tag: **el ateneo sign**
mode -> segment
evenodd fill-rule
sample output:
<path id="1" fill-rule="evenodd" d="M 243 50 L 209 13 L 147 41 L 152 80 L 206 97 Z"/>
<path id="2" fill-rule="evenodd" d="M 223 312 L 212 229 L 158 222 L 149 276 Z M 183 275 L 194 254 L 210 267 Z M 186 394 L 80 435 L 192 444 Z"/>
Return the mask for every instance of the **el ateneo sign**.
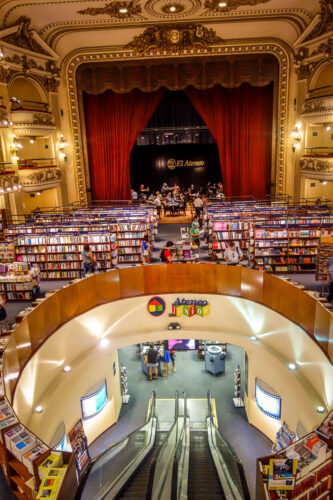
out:
<path id="1" fill-rule="evenodd" d="M 205 167 L 205 161 L 201 160 L 199 161 L 185 160 L 181 159 L 181 160 L 172 159 L 168 159 L 167 163 L 167 167 L 171 170 L 174 170 L 175 168 L 184 167 L 193 167 L 191 168 Z"/>

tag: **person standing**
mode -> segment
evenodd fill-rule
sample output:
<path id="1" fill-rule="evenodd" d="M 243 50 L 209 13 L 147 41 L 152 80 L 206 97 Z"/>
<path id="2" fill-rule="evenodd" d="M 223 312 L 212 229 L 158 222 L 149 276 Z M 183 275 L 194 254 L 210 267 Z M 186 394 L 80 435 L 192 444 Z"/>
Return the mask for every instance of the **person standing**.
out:
<path id="1" fill-rule="evenodd" d="M 85 277 L 87 273 L 93 273 L 94 271 L 94 267 L 97 266 L 97 262 L 92 253 L 90 250 L 90 248 L 89 244 L 85 244 L 82 252 L 83 266 L 83 277 Z"/>
<path id="2" fill-rule="evenodd" d="M 161 255 L 161 261 L 167 264 L 171 264 L 172 262 L 172 260 L 171 249 L 174 245 L 172 241 L 168 241 L 164 249 L 162 250 Z"/>
<path id="3" fill-rule="evenodd" d="M 142 263 L 145 264 L 149 263 L 150 265 L 151 259 L 151 252 L 152 254 L 151 248 L 151 244 L 150 244 L 148 235 L 144 235 L 143 239 L 141 243 L 141 255 Z"/>
<path id="4" fill-rule="evenodd" d="M 156 379 L 158 379 L 158 352 L 155 347 L 154 343 L 151 343 L 148 352 L 147 366 L 148 368 L 149 380 L 152 380 L 152 375 L 153 377 L 152 371 L 154 367 L 154 371 Z"/>
<path id="5" fill-rule="evenodd" d="M 203 202 L 200 196 L 194 199 L 193 204 L 193 205 L 195 209 L 196 215 L 200 218 L 203 208 Z"/>
<path id="6" fill-rule="evenodd" d="M 3 296 L 1 296 L 0 311 L 0 332 L 9 330 L 9 326 L 7 316 L 7 312 L 5 308 L 6 300 L 7 299 Z"/>
<path id="7" fill-rule="evenodd" d="M 243 253 L 240 248 L 235 246 L 235 242 L 234 241 L 230 241 L 229 245 L 226 249 L 224 255 L 224 257 L 228 264 L 235 265 L 237 265 L 243 258 Z"/>
<path id="8" fill-rule="evenodd" d="M 199 222 L 194 222 L 190 229 L 190 234 L 192 246 L 194 246 L 198 248 L 200 247 L 200 233 Z"/>
<path id="9" fill-rule="evenodd" d="M 169 372 L 169 363 L 171 358 L 170 357 L 170 352 L 168 348 L 168 341 L 164 341 L 162 346 L 161 353 L 161 359 L 163 363 L 163 366 L 164 368 L 162 376 L 168 376 Z"/>
<path id="10" fill-rule="evenodd" d="M 329 283 L 329 293 L 327 299 L 329 302 L 333 302 L 333 256 L 329 258 L 327 262 L 327 269 L 328 275 L 327 280 Z"/>

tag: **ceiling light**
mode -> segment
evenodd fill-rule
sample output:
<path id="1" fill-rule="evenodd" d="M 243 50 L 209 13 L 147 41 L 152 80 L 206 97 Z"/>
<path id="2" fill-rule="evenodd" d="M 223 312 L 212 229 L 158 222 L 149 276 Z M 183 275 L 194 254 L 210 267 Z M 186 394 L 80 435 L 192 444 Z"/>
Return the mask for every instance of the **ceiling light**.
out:
<path id="1" fill-rule="evenodd" d="M 13 124 L 12 120 L 11 122 L 10 120 L 9 125 L 12 126 Z"/>
<path id="2" fill-rule="evenodd" d="M 41 406 L 36 406 L 35 408 L 35 412 L 40 413 L 44 410 L 43 409 Z"/>
<path id="3" fill-rule="evenodd" d="M 256 342 L 257 339 L 256 336 L 253 336 L 250 338 L 251 342 Z"/>
<path id="4" fill-rule="evenodd" d="M 6 127 L 8 125 L 8 121 L 6 120 L 4 120 L 3 123 Z"/>
<path id="5" fill-rule="evenodd" d="M 169 10 L 171 11 L 169 12 L 175 12 L 176 11 L 176 7 L 174 6 L 170 6 Z"/>
<path id="6" fill-rule="evenodd" d="M 1 188 L 0 191 L 0 193 L 4 193 L 4 189 Z"/>
<path id="7" fill-rule="evenodd" d="M 32 145 L 34 143 L 34 139 L 30 139 L 29 141 Z"/>
<path id="8" fill-rule="evenodd" d="M 126 14 L 128 12 L 127 8 L 120 8 L 119 11 L 119 13 L 124 14 Z"/>
<path id="9" fill-rule="evenodd" d="M 293 371 L 296 370 L 296 364 L 292 363 L 289 363 L 288 366 L 289 369 Z"/>
<path id="10" fill-rule="evenodd" d="M 100 342 L 100 346 L 103 347 L 103 348 L 108 346 L 109 342 L 106 338 L 102 338 Z"/>
<path id="11" fill-rule="evenodd" d="M 13 190 L 17 190 L 17 186 L 15 184 L 13 187 Z"/>
<path id="12" fill-rule="evenodd" d="M 11 191 L 11 187 L 7 187 L 7 191 Z"/>
<path id="13" fill-rule="evenodd" d="M 325 412 L 325 408 L 322 406 L 318 406 L 317 408 L 317 412 L 320 413 L 324 413 Z"/>
<path id="14" fill-rule="evenodd" d="M 227 7 L 227 3 L 225 2 L 219 2 L 218 6 L 221 8 L 225 7 L 226 5 Z"/>
<path id="15" fill-rule="evenodd" d="M 18 188 L 21 189 L 21 185 L 18 185 Z"/>
<path id="16" fill-rule="evenodd" d="M 42 193 L 38 192 L 35 194 L 39 195 Z"/>
<path id="17" fill-rule="evenodd" d="M 326 128 L 327 131 L 330 131 L 331 130 L 331 126 L 329 124 Z"/>
<path id="18" fill-rule="evenodd" d="M 65 365 L 63 369 L 63 371 L 67 373 L 71 371 L 71 366 L 67 365 Z"/>

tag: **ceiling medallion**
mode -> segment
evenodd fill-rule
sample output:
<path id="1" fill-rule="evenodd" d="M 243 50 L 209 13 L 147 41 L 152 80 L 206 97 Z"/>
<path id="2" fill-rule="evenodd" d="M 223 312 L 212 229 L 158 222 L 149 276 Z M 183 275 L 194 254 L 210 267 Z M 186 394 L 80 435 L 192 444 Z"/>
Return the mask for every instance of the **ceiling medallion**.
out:
<path id="1" fill-rule="evenodd" d="M 133 16 L 141 13 L 141 8 L 140 4 L 138 0 L 133 0 L 129 1 L 117 1 L 107 4 L 103 7 L 99 8 L 89 8 L 82 10 L 78 11 L 79 14 L 86 14 L 94 16 L 105 14 L 115 18 L 122 19 L 129 18 Z"/>
<path id="2" fill-rule="evenodd" d="M 181 14 L 182 20 L 184 16 L 195 15 L 193 14 L 201 8 L 201 4 L 200 0 L 149 0 L 145 5 L 144 9 L 149 16 L 157 17 L 163 19 L 173 17 L 177 17 L 177 15 Z"/>
<path id="3" fill-rule="evenodd" d="M 184 6 L 178 3 L 170 1 L 172 2 L 168 4 L 167 4 L 162 7 L 162 11 L 167 14 L 177 14 L 184 11 Z"/>
<path id="4" fill-rule="evenodd" d="M 168 53 L 176 53 L 182 50 L 201 49 L 206 49 L 212 45 L 219 44 L 223 41 L 216 33 L 213 29 L 208 29 L 200 24 L 186 24 L 182 25 L 176 24 L 168 24 L 161 26 L 153 26 L 146 28 L 141 35 L 135 36 L 131 42 L 124 47 L 130 49 L 139 55 L 143 55 L 150 52 L 164 51 Z"/>
<path id="5" fill-rule="evenodd" d="M 228 12 L 241 6 L 253 6 L 264 3 L 266 3 L 270 0 L 223 0 L 225 1 L 219 0 L 205 0 L 205 7 L 208 11 L 221 12 Z"/>

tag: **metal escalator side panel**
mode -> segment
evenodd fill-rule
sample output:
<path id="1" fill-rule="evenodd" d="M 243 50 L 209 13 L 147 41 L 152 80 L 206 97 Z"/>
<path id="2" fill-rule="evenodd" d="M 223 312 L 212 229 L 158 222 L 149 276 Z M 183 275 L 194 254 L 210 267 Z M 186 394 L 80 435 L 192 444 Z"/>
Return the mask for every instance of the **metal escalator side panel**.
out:
<path id="1" fill-rule="evenodd" d="M 227 500 L 243 500 L 244 498 L 236 485 L 220 452 L 217 444 L 216 439 L 218 432 L 212 422 L 211 417 L 207 417 L 207 422 L 208 442 L 212 457 L 220 480 L 224 495 Z"/>

